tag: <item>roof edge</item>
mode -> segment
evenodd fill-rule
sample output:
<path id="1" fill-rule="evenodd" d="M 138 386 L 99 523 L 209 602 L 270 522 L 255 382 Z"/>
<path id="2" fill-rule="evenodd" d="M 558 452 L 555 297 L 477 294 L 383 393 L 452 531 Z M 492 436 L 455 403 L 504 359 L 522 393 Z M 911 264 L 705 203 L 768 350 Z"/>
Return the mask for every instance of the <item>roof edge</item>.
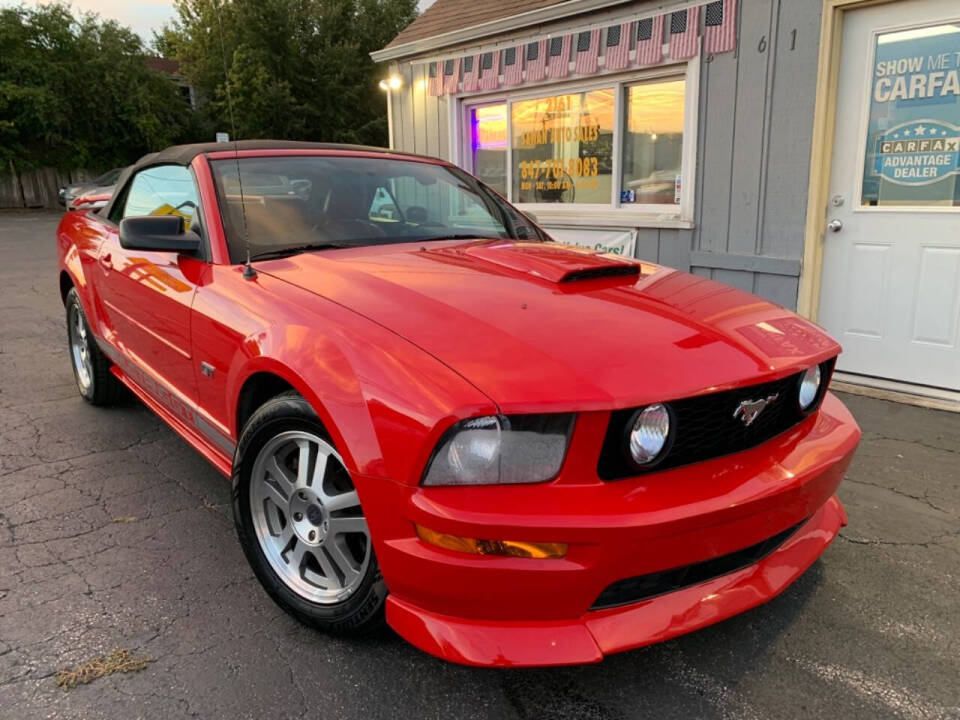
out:
<path id="1" fill-rule="evenodd" d="M 564 2 L 451 31 L 431 36 L 392 47 L 387 47 L 370 53 L 370 57 L 376 62 L 384 62 L 418 54 L 487 36 L 515 30 L 532 25 L 550 22 L 579 14 L 626 3 L 629 0 L 567 0 Z M 659 7 L 673 7 L 677 2 L 660 2 Z M 658 3 L 650 3 L 651 8 L 658 7 Z"/>

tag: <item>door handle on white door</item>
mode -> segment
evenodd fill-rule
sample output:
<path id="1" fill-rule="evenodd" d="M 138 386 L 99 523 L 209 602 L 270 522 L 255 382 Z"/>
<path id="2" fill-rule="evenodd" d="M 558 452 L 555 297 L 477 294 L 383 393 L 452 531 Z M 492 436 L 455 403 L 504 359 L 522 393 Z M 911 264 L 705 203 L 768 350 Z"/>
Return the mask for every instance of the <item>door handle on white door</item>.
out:
<path id="1" fill-rule="evenodd" d="M 827 225 L 828 230 L 835 233 L 840 231 L 843 227 L 843 222 L 839 219 L 832 219 Z"/>

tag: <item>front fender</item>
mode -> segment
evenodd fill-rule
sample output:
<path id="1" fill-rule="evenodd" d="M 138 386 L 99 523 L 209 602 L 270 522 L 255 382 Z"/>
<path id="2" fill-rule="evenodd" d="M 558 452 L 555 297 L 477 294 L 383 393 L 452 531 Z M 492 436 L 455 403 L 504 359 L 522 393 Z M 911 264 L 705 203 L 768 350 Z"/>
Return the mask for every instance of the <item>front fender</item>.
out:
<path id="1" fill-rule="evenodd" d="M 336 421 L 328 408 L 328 404 L 337 409 L 361 405 L 361 397 L 355 388 L 344 388 L 338 381 L 346 380 L 355 385 L 355 376 L 337 377 L 314 368 L 307 367 L 297 370 L 293 367 L 301 364 L 289 358 L 277 341 L 265 335 L 256 340 L 248 340 L 238 352 L 238 361 L 231 363 L 227 384 L 227 396 L 233 400 L 229 415 L 236 421 L 241 391 L 248 380 L 258 373 L 267 373 L 281 378 L 297 391 L 309 402 L 330 434 L 348 469 L 354 470 L 359 467 L 355 457 L 374 458 L 381 454 L 367 413 L 360 413 L 358 418 L 339 411 L 340 422 Z M 232 429 L 238 440 L 243 428 L 234 426 Z M 256 343 L 256 353 L 248 354 L 252 343 Z M 349 429 L 346 436 L 340 430 L 341 423 Z M 306 379 L 303 375 L 304 370 L 312 380 Z M 325 401 L 318 389 L 322 389 Z M 258 354 L 262 351 L 269 354 Z"/>
<path id="2" fill-rule="evenodd" d="M 497 413 L 497 406 L 470 383 L 429 354 L 389 330 L 344 307 L 261 273 L 254 286 L 246 291 L 262 294 L 256 306 L 272 311 L 229 324 L 247 329 L 237 340 L 227 371 L 225 387 L 231 431 L 238 439 L 241 428 L 236 427 L 237 407 L 244 383 L 256 373 L 266 372 L 280 377 L 308 400 L 329 432 L 350 473 L 391 479 L 408 484 L 418 484 L 422 470 L 442 432 L 456 421 L 473 415 Z"/>

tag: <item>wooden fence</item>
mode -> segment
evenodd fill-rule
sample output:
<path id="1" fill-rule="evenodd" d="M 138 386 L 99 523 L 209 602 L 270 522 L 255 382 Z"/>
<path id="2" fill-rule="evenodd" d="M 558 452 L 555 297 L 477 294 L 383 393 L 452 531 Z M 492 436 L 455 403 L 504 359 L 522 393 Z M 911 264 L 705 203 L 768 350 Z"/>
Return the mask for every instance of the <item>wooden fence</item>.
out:
<path id="1" fill-rule="evenodd" d="M 58 196 L 59 188 L 70 183 L 92 179 L 94 175 L 86 170 L 60 171 L 54 168 L 44 168 L 16 172 L 12 167 L 5 173 L 0 173 L 0 209 L 15 208 L 58 208 Z"/>

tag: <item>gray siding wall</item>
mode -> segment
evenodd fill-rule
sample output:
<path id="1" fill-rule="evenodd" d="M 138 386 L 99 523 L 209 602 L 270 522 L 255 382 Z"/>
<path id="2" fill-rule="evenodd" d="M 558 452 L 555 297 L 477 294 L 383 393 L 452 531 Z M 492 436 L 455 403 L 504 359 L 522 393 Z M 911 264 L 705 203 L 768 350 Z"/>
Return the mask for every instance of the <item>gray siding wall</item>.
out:
<path id="1" fill-rule="evenodd" d="M 820 3 L 815 0 L 740 0 L 738 51 L 704 59 L 701 65 L 696 173 L 695 226 L 692 230 L 639 227 L 636 251 L 637 257 L 684 270 L 750 291 L 793 309 L 796 305 L 800 259 L 802 255 L 820 23 Z M 426 93 L 427 65 L 403 63 L 393 69 L 404 77 L 404 87 L 393 95 L 394 142 L 398 149 L 450 159 L 449 132 L 451 98 L 432 98 Z"/>
<path id="2" fill-rule="evenodd" d="M 403 86 L 401 90 L 391 93 L 395 149 L 437 157 L 447 160 L 451 160 L 449 132 L 450 106 L 456 100 L 447 96 L 431 97 L 425 90 L 427 79 L 427 65 L 404 63 L 391 69 L 403 78 Z"/>
<path id="3" fill-rule="evenodd" d="M 695 221 L 689 266 L 692 272 L 751 291 L 794 309 L 796 305 L 800 260 L 802 256 L 820 24 L 820 3 L 813 0 L 741 0 L 738 53 L 720 55 L 702 65 L 700 95 Z"/>

